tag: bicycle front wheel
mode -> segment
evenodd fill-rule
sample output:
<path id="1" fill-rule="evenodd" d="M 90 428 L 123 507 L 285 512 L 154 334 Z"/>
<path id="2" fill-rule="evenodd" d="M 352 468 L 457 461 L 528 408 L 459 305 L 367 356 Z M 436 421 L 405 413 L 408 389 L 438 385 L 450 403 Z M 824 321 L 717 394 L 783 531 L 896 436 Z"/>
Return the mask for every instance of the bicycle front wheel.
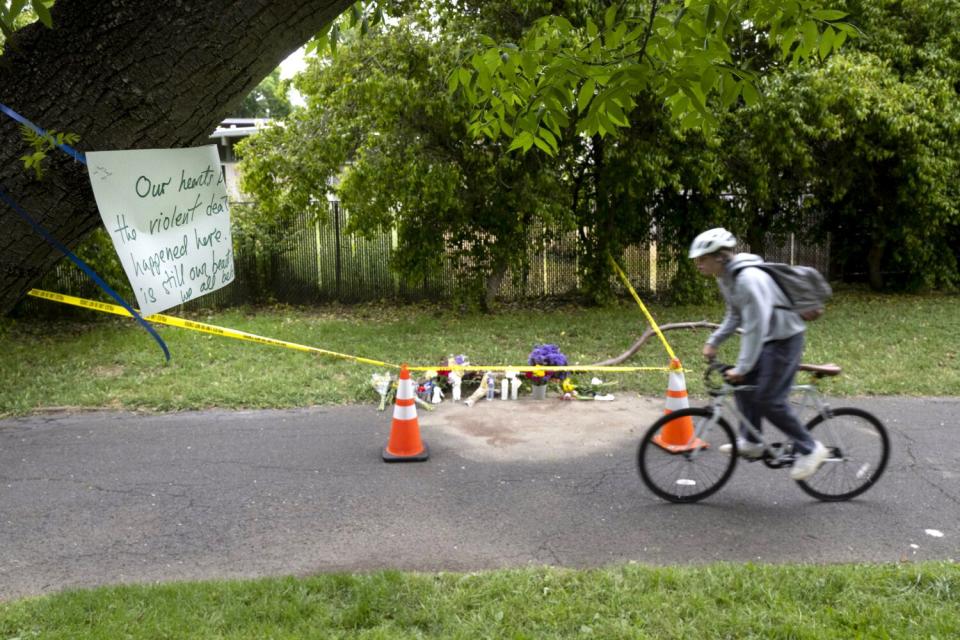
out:
<path id="1" fill-rule="evenodd" d="M 806 426 L 813 436 L 828 448 L 830 455 L 814 475 L 802 481 L 797 481 L 801 489 L 815 498 L 825 501 L 841 501 L 850 499 L 863 493 L 873 486 L 884 472 L 889 456 L 889 437 L 882 423 L 872 414 L 856 408 L 839 408 L 833 410 L 830 416 L 817 415 Z"/>
<path id="2" fill-rule="evenodd" d="M 656 495 L 671 502 L 684 503 L 695 502 L 711 495 L 721 488 L 732 475 L 736 462 L 736 442 L 731 426 L 721 418 L 714 419 L 712 411 L 702 408 L 687 408 L 665 415 L 652 425 L 643 438 L 638 449 L 638 469 L 643 482 Z"/>

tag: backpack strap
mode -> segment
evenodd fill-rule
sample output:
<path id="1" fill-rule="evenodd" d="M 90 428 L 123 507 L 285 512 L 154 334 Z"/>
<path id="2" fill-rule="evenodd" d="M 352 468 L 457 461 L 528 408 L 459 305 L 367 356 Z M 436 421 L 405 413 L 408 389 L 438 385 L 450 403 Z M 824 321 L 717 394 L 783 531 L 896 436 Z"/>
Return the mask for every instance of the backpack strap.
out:
<path id="1" fill-rule="evenodd" d="M 792 311 L 795 303 L 787 290 L 780 281 L 775 269 L 770 268 L 766 263 L 759 263 L 740 266 L 732 271 L 734 284 L 740 272 L 749 268 L 758 268 L 769 276 L 787 299 L 790 305 L 774 305 L 774 309 L 779 309 Z"/>

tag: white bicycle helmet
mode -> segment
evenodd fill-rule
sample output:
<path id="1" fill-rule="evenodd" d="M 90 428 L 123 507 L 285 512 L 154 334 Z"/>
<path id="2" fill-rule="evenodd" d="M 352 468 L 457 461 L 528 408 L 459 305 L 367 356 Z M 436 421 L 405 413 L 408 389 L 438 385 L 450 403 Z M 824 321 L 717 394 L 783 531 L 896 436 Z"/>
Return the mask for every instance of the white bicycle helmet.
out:
<path id="1" fill-rule="evenodd" d="M 723 228 L 714 228 L 699 234 L 694 240 L 690 248 L 689 257 L 692 259 L 715 252 L 721 249 L 731 249 L 735 247 L 737 242 L 735 237 L 730 232 Z"/>

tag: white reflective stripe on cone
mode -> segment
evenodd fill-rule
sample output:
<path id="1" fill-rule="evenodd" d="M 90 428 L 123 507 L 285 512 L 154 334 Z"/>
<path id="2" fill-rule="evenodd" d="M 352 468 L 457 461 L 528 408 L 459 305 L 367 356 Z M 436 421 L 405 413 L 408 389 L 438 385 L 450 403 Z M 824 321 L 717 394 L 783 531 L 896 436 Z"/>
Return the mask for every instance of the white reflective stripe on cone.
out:
<path id="1" fill-rule="evenodd" d="M 665 407 L 667 411 L 675 411 L 683 409 L 689 408 L 689 403 L 687 398 L 673 398 L 668 396 L 665 403 Z"/>
<path id="2" fill-rule="evenodd" d="M 669 375 L 668 386 L 668 390 L 673 391 L 686 391 L 685 380 L 682 373 L 672 372 Z"/>
<path id="3" fill-rule="evenodd" d="M 400 379 L 398 384 L 397 395 L 397 399 L 410 399 L 414 398 L 413 384 L 411 379 Z"/>
<path id="4" fill-rule="evenodd" d="M 397 404 L 394 409 L 393 418 L 396 420 L 413 420 L 417 418 L 417 415 L 415 405 L 403 406 Z"/>

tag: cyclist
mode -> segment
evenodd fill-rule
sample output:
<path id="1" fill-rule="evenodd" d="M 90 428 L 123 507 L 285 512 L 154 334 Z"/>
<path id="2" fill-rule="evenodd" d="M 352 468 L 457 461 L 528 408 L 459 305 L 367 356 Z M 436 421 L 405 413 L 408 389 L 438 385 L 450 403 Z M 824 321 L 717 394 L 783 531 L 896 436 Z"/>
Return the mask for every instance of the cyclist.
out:
<path id="1" fill-rule="evenodd" d="M 745 253 L 735 253 L 736 238 L 724 228 L 714 228 L 700 234 L 693 240 L 689 255 L 702 275 L 715 277 L 726 304 L 726 313 L 721 326 L 709 336 L 701 352 L 709 360 L 716 356 L 718 346 L 739 328 L 743 331 L 738 358 L 734 367 L 725 372 L 726 379 L 733 384 L 751 385 L 755 389 L 736 391 L 737 404 L 744 416 L 759 430 L 764 417 L 793 440 L 797 457 L 791 470 L 791 478 L 801 480 L 813 475 L 829 454 L 826 447 L 814 439 L 798 419 L 787 400 L 803 353 L 806 324 L 797 313 L 784 308 L 788 301 L 773 279 L 761 269 L 744 268 L 764 261 L 758 256 Z M 740 455 L 755 460 L 763 455 L 763 445 L 752 438 L 748 430 L 741 424 L 737 445 Z M 719 449 L 731 451 L 730 444 Z"/>

